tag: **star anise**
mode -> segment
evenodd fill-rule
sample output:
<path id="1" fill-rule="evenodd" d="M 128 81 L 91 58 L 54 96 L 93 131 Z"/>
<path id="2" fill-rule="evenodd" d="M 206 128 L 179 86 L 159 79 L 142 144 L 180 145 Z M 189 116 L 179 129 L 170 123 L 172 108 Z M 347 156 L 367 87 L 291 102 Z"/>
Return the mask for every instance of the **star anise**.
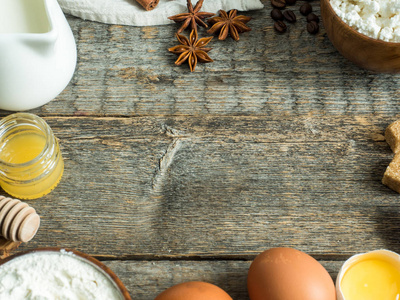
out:
<path id="1" fill-rule="evenodd" d="M 179 55 L 178 59 L 175 63 L 176 65 L 180 65 L 187 60 L 192 73 L 194 71 L 198 61 L 203 63 L 214 62 L 207 53 L 213 48 L 205 48 L 205 46 L 211 41 L 213 37 L 209 37 L 198 39 L 198 35 L 196 30 L 192 30 L 189 39 L 186 37 L 177 33 L 176 36 L 178 40 L 181 44 L 168 49 L 172 53 Z"/>
<path id="2" fill-rule="evenodd" d="M 174 21 L 177 23 L 183 22 L 182 26 L 180 28 L 176 33 L 180 33 L 186 29 L 189 25 L 191 25 L 191 29 L 197 31 L 197 24 L 198 24 L 206 28 L 208 28 L 208 26 L 202 19 L 208 18 L 215 15 L 214 13 L 203 12 L 199 12 L 201 8 L 204 1 L 205 0 L 199 0 L 196 4 L 194 8 L 193 7 L 191 0 L 187 0 L 187 3 L 188 13 L 183 13 L 169 17 L 167 18 Z"/>
<path id="3" fill-rule="evenodd" d="M 218 31 L 220 31 L 219 36 L 219 40 L 225 40 L 229 33 L 234 40 L 239 41 L 239 34 L 245 32 L 252 30 L 245 24 L 251 20 L 251 17 L 241 15 L 237 15 L 237 11 L 238 10 L 234 9 L 227 12 L 223 10 L 220 10 L 220 15 L 212 18 L 207 22 L 213 26 L 206 32 L 213 34 Z"/>

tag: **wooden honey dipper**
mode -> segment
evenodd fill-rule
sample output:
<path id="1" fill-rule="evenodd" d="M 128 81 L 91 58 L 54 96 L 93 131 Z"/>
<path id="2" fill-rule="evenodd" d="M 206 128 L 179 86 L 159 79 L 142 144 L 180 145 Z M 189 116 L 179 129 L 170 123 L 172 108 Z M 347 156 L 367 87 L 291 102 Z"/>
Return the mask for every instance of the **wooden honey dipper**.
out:
<path id="1" fill-rule="evenodd" d="M 5 239 L 10 240 L 16 242 L 27 242 L 31 240 L 35 235 L 40 225 L 40 217 L 36 212 L 34 208 L 30 207 L 28 204 L 16 199 L 8 198 L 0 195 L 0 228 L 1 234 Z"/>

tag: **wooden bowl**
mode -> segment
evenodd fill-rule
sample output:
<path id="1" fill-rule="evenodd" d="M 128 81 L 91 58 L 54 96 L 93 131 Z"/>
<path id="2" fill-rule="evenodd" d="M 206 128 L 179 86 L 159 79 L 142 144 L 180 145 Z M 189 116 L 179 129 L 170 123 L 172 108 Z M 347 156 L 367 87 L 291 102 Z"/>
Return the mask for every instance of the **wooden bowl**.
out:
<path id="1" fill-rule="evenodd" d="M 360 33 L 356 30 L 345 23 L 335 12 L 330 3 L 330 0 L 321 0 L 321 14 L 325 29 L 329 38 L 337 50 L 345 57 L 360 67 L 377 72 L 392 73 L 396 73 L 400 72 L 400 43 L 388 42 L 372 38 Z"/>
<path id="2" fill-rule="evenodd" d="M 85 262 L 94 267 L 113 282 L 115 287 L 120 291 L 123 300 L 132 300 L 130 296 L 128 291 L 121 281 L 115 274 L 114 272 L 101 262 L 91 256 L 81 252 L 75 250 L 55 247 L 48 247 L 46 248 L 40 248 L 32 250 L 23 251 L 8 257 L 0 261 L 0 266 L 6 263 L 15 258 L 23 256 L 28 254 L 32 254 L 38 252 L 57 252 L 64 251 L 71 253 L 71 252 L 77 256 Z"/>

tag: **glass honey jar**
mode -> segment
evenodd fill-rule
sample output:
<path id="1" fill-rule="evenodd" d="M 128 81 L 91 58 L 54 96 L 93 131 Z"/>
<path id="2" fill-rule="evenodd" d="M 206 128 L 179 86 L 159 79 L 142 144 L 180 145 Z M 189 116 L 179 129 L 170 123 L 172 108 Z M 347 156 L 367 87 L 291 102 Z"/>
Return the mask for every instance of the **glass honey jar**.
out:
<path id="1" fill-rule="evenodd" d="M 16 113 L 6 117 L 0 121 L 0 185 L 4 191 L 14 197 L 22 199 L 35 199 L 44 196 L 53 190 L 59 182 L 62 176 L 64 169 L 64 164 L 58 142 L 51 129 L 45 121 L 36 115 L 28 113 Z"/>

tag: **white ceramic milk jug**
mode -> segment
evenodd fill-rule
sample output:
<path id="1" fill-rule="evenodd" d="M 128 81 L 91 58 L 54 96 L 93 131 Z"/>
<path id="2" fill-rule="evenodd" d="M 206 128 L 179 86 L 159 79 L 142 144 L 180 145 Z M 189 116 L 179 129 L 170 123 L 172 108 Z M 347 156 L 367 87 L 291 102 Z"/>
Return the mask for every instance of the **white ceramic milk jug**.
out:
<path id="1" fill-rule="evenodd" d="M 77 53 L 75 41 L 72 32 L 64 15 L 56 0 L 0 0 L 0 109 L 18 111 L 29 110 L 45 104 L 55 98 L 69 83 L 75 70 Z"/>

